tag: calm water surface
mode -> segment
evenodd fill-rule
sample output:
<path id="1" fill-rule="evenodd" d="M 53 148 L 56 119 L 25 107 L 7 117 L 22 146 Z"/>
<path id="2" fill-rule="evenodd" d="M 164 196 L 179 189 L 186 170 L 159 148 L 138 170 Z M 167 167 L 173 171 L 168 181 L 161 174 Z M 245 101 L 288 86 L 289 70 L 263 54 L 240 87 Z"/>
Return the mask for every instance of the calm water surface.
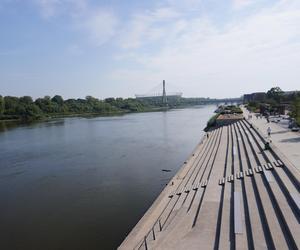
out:
<path id="1" fill-rule="evenodd" d="M 2 125 L 0 135 L 0 250 L 19 250 L 64 249 L 73 250 L 114 249 L 118 246 L 159 194 L 169 180 L 177 171 L 199 141 L 203 134 L 203 129 L 207 121 L 212 114 L 215 106 L 200 107 L 162 112 L 131 114 L 118 117 L 70 118 L 7 129 Z M 161 169 L 172 169 L 170 173 L 162 172 Z"/>

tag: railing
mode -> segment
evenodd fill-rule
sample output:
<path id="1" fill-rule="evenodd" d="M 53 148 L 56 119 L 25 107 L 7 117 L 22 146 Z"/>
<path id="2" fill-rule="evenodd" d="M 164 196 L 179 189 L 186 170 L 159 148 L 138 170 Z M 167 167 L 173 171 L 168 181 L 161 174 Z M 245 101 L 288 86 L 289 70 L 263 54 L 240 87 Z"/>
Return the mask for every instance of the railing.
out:
<path id="1" fill-rule="evenodd" d="M 144 245 L 145 250 L 148 250 L 147 238 L 152 235 L 152 239 L 155 240 L 156 240 L 155 227 L 158 226 L 159 230 L 160 233 L 162 231 L 162 227 L 160 218 L 158 218 L 158 219 L 154 224 L 151 229 L 147 232 L 142 241 L 140 241 L 134 249 L 138 249 L 138 250 L 142 248 Z"/>

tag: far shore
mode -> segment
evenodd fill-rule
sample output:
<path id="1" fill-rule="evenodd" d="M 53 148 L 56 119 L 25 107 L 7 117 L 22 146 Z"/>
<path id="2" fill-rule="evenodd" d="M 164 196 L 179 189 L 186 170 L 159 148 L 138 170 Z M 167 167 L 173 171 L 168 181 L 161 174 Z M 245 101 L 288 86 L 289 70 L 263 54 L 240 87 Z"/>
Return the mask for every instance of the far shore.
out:
<path id="1" fill-rule="evenodd" d="M 5 123 L 22 123 L 41 122 L 45 122 L 50 121 L 55 119 L 64 118 L 80 117 L 83 118 L 102 117 L 119 116 L 127 114 L 141 113 L 154 112 L 166 111 L 175 109 L 191 107 L 192 106 L 184 106 L 180 107 L 167 107 L 151 108 L 146 110 L 140 111 L 118 111 L 103 113 L 79 113 L 59 114 L 52 114 L 42 117 L 38 119 L 32 119 L 26 120 L 28 119 L 22 119 L 21 117 L 17 118 L 7 119 L 1 119 L 0 117 L 0 122 Z"/>
<path id="2" fill-rule="evenodd" d="M 207 105 L 209 104 L 204 104 L 202 105 L 185 105 L 169 107 L 158 107 L 146 109 L 142 111 L 118 111 L 103 113 L 95 113 L 97 112 L 89 113 L 72 113 L 62 114 L 64 113 L 58 114 L 50 114 L 46 116 L 42 117 L 38 119 L 22 119 L 21 117 L 17 118 L 14 117 L 10 119 L 1 119 L 1 116 L 0 118 L 0 122 L 6 122 L 4 123 L 15 122 L 22 122 L 20 123 L 26 122 L 24 123 L 31 122 L 42 122 L 49 121 L 55 119 L 62 118 L 83 117 L 81 118 L 101 117 L 114 116 L 118 116 L 128 114 L 140 113 L 155 112 L 168 111 L 176 109 L 180 109 L 193 107 Z"/>

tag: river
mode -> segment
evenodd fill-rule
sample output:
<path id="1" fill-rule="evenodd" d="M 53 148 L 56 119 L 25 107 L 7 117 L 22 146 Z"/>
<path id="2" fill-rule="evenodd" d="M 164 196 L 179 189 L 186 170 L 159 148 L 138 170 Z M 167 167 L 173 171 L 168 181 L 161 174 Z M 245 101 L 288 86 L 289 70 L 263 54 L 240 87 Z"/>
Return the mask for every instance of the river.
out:
<path id="1" fill-rule="evenodd" d="M 8 128 L 2 124 L 0 131 L 0 248 L 4 250 L 70 250 L 115 249 L 127 235 L 192 151 L 203 135 L 203 129 L 217 106 L 200 106 L 163 112 L 138 113 L 112 117 L 80 118 L 68 118 L 45 122 Z M 162 169 L 170 169 L 172 172 L 163 172 Z"/>

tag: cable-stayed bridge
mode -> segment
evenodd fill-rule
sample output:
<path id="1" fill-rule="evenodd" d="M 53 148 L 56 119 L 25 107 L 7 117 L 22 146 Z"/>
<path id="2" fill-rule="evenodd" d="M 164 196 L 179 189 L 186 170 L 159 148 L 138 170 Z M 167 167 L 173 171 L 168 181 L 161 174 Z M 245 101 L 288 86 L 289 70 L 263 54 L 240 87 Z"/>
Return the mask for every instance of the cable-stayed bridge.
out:
<path id="1" fill-rule="evenodd" d="M 217 99 L 198 97 L 186 98 L 182 98 L 183 93 L 178 91 L 167 91 L 165 79 L 163 82 L 158 84 L 146 93 L 142 94 L 135 94 L 135 97 L 138 99 L 166 106 L 174 104 L 180 104 L 178 103 L 193 105 L 205 104 L 220 103 L 239 103 L 243 102 L 241 97 L 235 98 L 227 98 Z M 170 85 L 172 89 L 176 88 L 177 89 L 179 88 L 168 83 L 168 88 L 169 89 Z"/>
<path id="2" fill-rule="evenodd" d="M 161 83 L 157 85 L 148 92 L 149 93 L 143 94 L 137 94 L 134 96 L 138 99 L 147 100 L 154 102 L 162 103 L 165 106 L 169 105 L 168 104 L 168 102 L 177 102 L 181 99 L 182 95 L 182 92 L 167 92 L 166 89 L 166 84 L 164 79 L 161 85 Z"/>

